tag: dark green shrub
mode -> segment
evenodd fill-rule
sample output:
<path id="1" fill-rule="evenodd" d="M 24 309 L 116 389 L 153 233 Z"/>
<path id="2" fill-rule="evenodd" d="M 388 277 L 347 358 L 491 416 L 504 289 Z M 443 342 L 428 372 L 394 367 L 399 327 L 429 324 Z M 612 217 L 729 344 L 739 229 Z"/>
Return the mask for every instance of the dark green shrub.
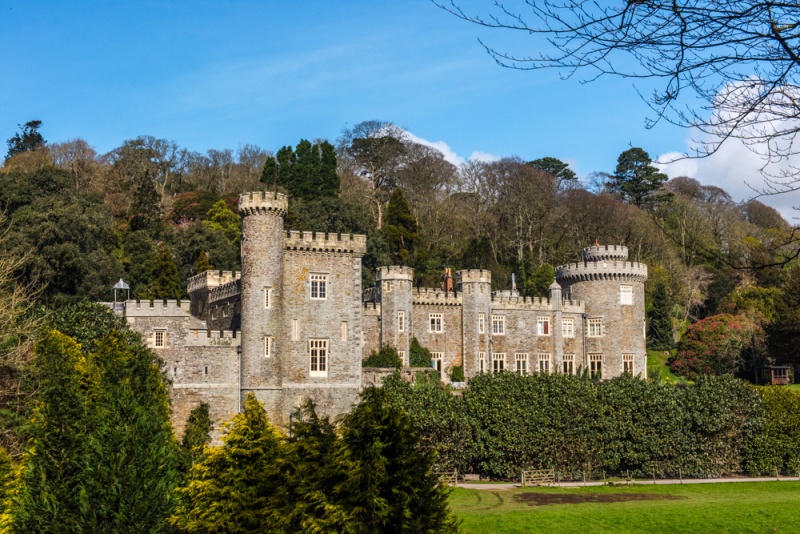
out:
<path id="1" fill-rule="evenodd" d="M 387 344 L 382 347 L 378 352 L 373 351 L 367 359 L 362 362 L 362 367 L 394 368 L 398 368 L 402 366 L 402 360 L 398 354 L 397 349 Z"/>
<path id="2" fill-rule="evenodd" d="M 800 470 L 800 394 L 786 387 L 769 386 L 759 389 L 762 398 L 756 431 L 745 447 L 745 468 L 752 474 L 774 474 L 776 469 L 794 475 Z"/>
<path id="3" fill-rule="evenodd" d="M 432 357 L 431 352 L 420 344 L 416 337 L 413 337 L 410 347 L 409 354 L 410 367 L 431 367 Z"/>
<path id="4" fill-rule="evenodd" d="M 463 371 L 463 366 L 454 366 L 450 375 L 451 381 L 456 382 L 463 382 L 465 379 Z"/>

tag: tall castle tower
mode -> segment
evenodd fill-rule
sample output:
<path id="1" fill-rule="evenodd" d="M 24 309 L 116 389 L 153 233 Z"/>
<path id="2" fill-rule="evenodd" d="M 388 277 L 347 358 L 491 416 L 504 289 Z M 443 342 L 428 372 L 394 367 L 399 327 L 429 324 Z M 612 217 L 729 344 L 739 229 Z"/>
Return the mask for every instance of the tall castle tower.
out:
<path id="1" fill-rule="evenodd" d="M 464 374 L 469 377 L 474 376 L 481 372 L 488 372 L 491 364 L 492 343 L 491 345 L 492 309 L 491 272 L 487 270 L 473 269 L 458 271 L 456 275 L 456 289 L 461 292 L 462 299 L 463 335 L 463 356 Z"/>
<path id="2" fill-rule="evenodd" d="M 379 267 L 376 278 L 376 285 L 380 291 L 381 313 L 380 345 L 390 345 L 405 355 L 406 359 L 410 357 L 409 351 L 412 313 L 413 268 L 404 266 Z"/>
<path id="3" fill-rule="evenodd" d="M 626 372 L 646 377 L 647 358 L 646 353 L 644 283 L 647 278 L 647 265 L 635 262 L 628 262 L 628 250 L 626 246 L 596 244 L 583 250 L 584 262 L 559 266 L 556 271 L 556 279 L 570 299 L 585 301 L 586 311 L 583 319 L 584 351 L 581 366 L 595 372 L 600 371 L 603 378 L 610 378 Z"/>
<path id="4" fill-rule="evenodd" d="M 241 342 L 240 393 L 242 400 L 247 392 L 254 392 L 270 414 L 282 413 L 282 378 L 281 359 L 276 356 L 284 343 L 282 294 L 284 229 L 283 219 L 289 206 L 285 194 L 273 192 L 251 192 L 240 195 L 238 206 L 243 219 L 241 247 L 242 266 L 241 287 Z"/>

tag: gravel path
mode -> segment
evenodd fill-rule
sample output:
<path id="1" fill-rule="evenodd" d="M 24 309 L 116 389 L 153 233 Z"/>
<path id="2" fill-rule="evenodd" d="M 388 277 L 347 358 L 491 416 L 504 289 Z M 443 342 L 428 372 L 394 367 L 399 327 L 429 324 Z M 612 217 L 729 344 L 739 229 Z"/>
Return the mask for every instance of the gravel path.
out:
<path id="1" fill-rule="evenodd" d="M 755 482 L 796 481 L 800 481 L 799 477 L 734 477 L 730 478 L 690 479 L 656 479 L 656 481 L 644 479 L 638 479 L 627 481 L 614 481 L 614 485 L 646 485 L 695 484 L 718 483 Z M 521 487 L 519 483 L 499 483 L 461 482 L 456 486 L 461 488 L 483 490 L 509 490 Z M 571 488 L 589 486 L 604 486 L 606 483 L 602 481 L 589 481 L 585 482 L 565 482 L 549 484 L 545 487 L 556 487 Z"/>

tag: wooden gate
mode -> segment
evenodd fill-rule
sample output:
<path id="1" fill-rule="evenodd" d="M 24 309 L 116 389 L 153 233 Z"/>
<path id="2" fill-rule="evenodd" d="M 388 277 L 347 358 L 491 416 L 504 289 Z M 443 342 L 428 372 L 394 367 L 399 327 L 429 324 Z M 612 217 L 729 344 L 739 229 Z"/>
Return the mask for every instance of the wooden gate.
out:
<path id="1" fill-rule="evenodd" d="M 523 470 L 521 477 L 521 486 L 524 487 L 534 485 L 538 486 L 539 485 L 551 484 L 555 482 L 555 474 L 554 469 L 549 469 L 545 470 Z"/>

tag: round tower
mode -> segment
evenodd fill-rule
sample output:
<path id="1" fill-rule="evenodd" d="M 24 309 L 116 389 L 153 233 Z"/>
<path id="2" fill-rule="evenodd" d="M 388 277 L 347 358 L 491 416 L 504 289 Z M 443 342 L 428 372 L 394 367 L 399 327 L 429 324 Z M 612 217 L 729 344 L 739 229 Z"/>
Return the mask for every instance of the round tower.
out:
<path id="1" fill-rule="evenodd" d="M 270 413 L 280 413 L 282 396 L 280 391 L 281 383 L 280 348 L 283 342 L 281 329 L 282 323 L 282 293 L 284 230 L 283 221 L 288 205 L 286 195 L 274 192 L 250 192 L 239 196 L 238 208 L 242 218 L 241 256 L 242 260 L 241 287 L 241 342 L 240 393 L 242 397 L 252 390 Z"/>
<path id="2" fill-rule="evenodd" d="M 377 269 L 376 284 L 380 296 L 381 308 L 380 341 L 381 345 L 388 344 L 404 354 L 407 362 L 409 357 L 412 305 L 413 269 L 405 266 L 388 266 Z"/>
<path id="3" fill-rule="evenodd" d="M 602 378 L 611 378 L 627 372 L 646 378 L 646 359 L 644 283 L 647 278 L 647 267 L 644 263 L 628 262 L 628 249 L 623 245 L 596 245 L 583 249 L 583 262 L 559 266 L 556 270 L 556 279 L 567 297 L 584 302 L 585 310 L 581 332 L 584 343 L 583 366 L 594 372 L 601 370 Z"/>
<path id="4" fill-rule="evenodd" d="M 489 372 L 491 364 L 491 315 L 492 305 L 491 282 L 491 271 L 478 269 L 461 270 L 456 273 L 456 290 L 461 293 L 462 301 L 463 347 L 463 366 L 465 377 L 469 378 L 481 372 Z"/>

